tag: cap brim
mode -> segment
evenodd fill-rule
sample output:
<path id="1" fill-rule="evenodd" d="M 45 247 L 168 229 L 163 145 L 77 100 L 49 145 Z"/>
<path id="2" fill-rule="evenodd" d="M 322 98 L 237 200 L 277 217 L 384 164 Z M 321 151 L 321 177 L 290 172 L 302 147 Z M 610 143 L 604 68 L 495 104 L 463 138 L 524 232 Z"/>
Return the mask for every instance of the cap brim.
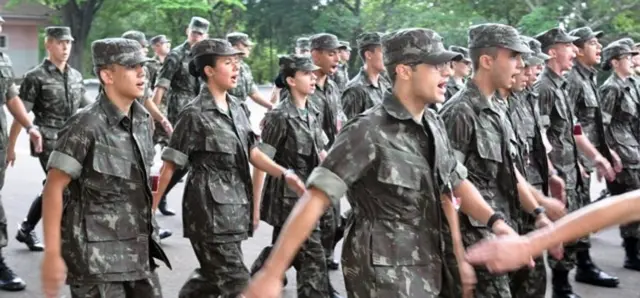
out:
<path id="1" fill-rule="evenodd" d="M 455 52 L 446 50 L 442 51 L 442 52 L 430 55 L 426 57 L 423 62 L 433 65 L 437 65 L 453 61 L 459 61 L 463 60 L 464 56 L 462 54 Z"/>
<path id="2" fill-rule="evenodd" d="M 528 53 L 530 54 L 533 53 L 530 48 L 522 43 L 517 43 L 519 44 L 511 45 L 503 45 L 502 47 L 513 51 L 519 53 L 523 54 Z"/>
<path id="3" fill-rule="evenodd" d="M 302 67 L 299 69 L 297 70 L 304 71 L 315 71 L 321 68 L 314 64 L 313 65 L 309 65 L 309 66 Z"/>
<path id="4" fill-rule="evenodd" d="M 249 40 L 245 41 L 247 42 L 241 42 L 246 46 L 247 46 L 251 47 L 255 45 L 255 43 Z"/>
<path id="5" fill-rule="evenodd" d="M 208 31 L 202 28 L 192 27 L 190 27 L 190 30 L 194 32 L 197 32 L 202 34 L 206 34 L 207 32 Z"/>
<path id="6" fill-rule="evenodd" d="M 69 35 L 65 35 L 59 38 L 57 38 L 58 40 L 63 41 L 72 41 L 76 40 L 71 36 Z"/>
<path id="7" fill-rule="evenodd" d="M 546 61 L 535 55 L 531 55 L 525 62 L 526 65 L 528 66 L 539 65 L 544 63 Z"/>
<path id="8" fill-rule="evenodd" d="M 338 43 L 333 43 L 335 44 L 326 45 L 314 48 L 312 49 L 323 50 L 336 50 L 341 48 L 344 47 L 344 46 Z"/>
<path id="9" fill-rule="evenodd" d="M 153 59 L 141 55 L 137 55 L 117 64 L 128 66 L 138 65 L 141 64 L 145 64 L 149 62 L 153 61 Z"/>
<path id="10" fill-rule="evenodd" d="M 602 31 L 596 31 L 593 33 L 593 37 L 591 38 L 595 37 L 599 39 L 600 38 L 604 36 L 604 32 Z"/>
<path id="11" fill-rule="evenodd" d="M 556 41 L 555 40 L 554 44 L 561 43 L 572 43 L 580 39 L 579 37 L 567 35 L 560 38 Z"/>
<path id="12" fill-rule="evenodd" d="M 216 55 L 221 56 L 230 56 L 241 55 L 245 53 L 243 52 L 238 50 L 234 48 L 233 49 L 229 49 L 221 53 L 216 54 Z"/>

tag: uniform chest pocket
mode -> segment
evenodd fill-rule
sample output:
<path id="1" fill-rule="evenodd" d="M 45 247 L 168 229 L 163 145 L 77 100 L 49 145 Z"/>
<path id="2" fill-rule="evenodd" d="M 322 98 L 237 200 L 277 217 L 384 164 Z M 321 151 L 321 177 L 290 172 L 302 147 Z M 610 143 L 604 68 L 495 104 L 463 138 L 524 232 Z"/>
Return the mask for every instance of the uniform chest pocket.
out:
<path id="1" fill-rule="evenodd" d="M 134 163 L 133 153 L 129 150 L 125 150 L 99 143 L 96 143 L 92 163 L 92 169 L 99 173 L 108 176 L 107 178 L 116 178 L 126 180 L 131 180 L 131 175 L 132 167 Z M 106 182 L 105 185 L 109 185 Z"/>
<path id="2" fill-rule="evenodd" d="M 498 163 L 500 163 L 503 161 L 502 154 L 502 141 L 498 135 L 485 129 L 476 129 L 476 149 L 480 158 Z"/>
<path id="3" fill-rule="evenodd" d="M 226 154 L 235 154 L 237 150 L 236 147 L 236 137 L 230 133 L 224 130 L 218 129 L 213 129 L 213 133 L 206 137 L 204 146 L 205 151 Z"/>
<path id="4" fill-rule="evenodd" d="M 295 152 L 299 155 L 308 156 L 312 156 L 313 143 L 313 139 L 310 135 L 303 131 L 296 130 L 292 135 L 294 137 L 294 141 L 285 142 L 285 146 L 289 152 Z"/>
<path id="5" fill-rule="evenodd" d="M 51 84 L 47 84 L 42 86 L 42 95 L 45 100 L 62 100 L 64 101 L 66 99 L 65 88 L 62 86 Z"/>
<path id="6" fill-rule="evenodd" d="M 381 156 L 377 177 L 378 181 L 383 183 L 392 185 L 411 190 L 419 190 L 422 178 L 427 169 L 423 166 L 427 164 L 422 157 L 390 148 L 380 148 Z"/>
<path id="7" fill-rule="evenodd" d="M 624 97 L 621 102 L 620 104 L 620 108 L 622 112 L 631 116 L 636 117 L 638 113 L 637 106 L 637 104 L 631 100 L 626 97 Z"/>
<path id="8" fill-rule="evenodd" d="M 222 172 L 209 178 L 207 182 L 208 189 L 212 195 L 213 199 L 211 203 L 211 218 L 214 234 L 231 234 L 248 232 L 250 223 L 250 210 L 248 194 L 245 189 L 245 185 L 238 176 L 228 173 Z"/>

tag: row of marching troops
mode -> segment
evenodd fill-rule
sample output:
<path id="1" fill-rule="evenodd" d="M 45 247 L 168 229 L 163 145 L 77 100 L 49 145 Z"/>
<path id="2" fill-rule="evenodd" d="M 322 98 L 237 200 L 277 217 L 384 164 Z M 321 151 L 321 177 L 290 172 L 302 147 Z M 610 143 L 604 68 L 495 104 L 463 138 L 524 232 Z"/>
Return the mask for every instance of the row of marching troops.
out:
<path id="1" fill-rule="evenodd" d="M 208 38 L 209 21 L 195 16 L 186 29 L 186 41 L 170 51 L 166 37 L 153 38 L 159 59 L 147 59 L 147 41 L 141 32 L 130 31 L 119 37 L 92 42 L 93 65 L 102 87 L 96 100 L 87 100 L 80 74 L 66 64 L 73 38 L 68 27 L 49 27 L 46 31 L 47 60 L 27 73 L 19 90 L 14 84 L 10 60 L 3 53 L 1 95 L 15 121 L 8 136 L 3 127 L 6 164 L 13 164 L 16 138 L 23 127 L 30 136 L 32 155 L 38 157 L 47 176 L 42 196 L 35 201 L 16 238 L 33 250 L 44 250 L 42 281 L 46 297 L 56 297 L 64 281 L 70 285 L 72 297 L 162 297 L 157 272 L 158 260 L 171 267 L 158 239 L 171 233 L 157 228 L 153 215 L 157 209 L 171 215 L 164 197 L 188 172 L 182 204 L 184 236 L 189 239 L 200 264 L 181 289 L 179 297 L 279 297 L 286 280 L 283 273 L 293 265 L 297 272 L 298 297 L 339 297 L 329 279 L 328 270 L 337 269 L 332 250 L 339 238 L 339 200 L 346 196 L 352 208 L 347 217 L 341 265 L 348 297 L 545 297 L 547 271 L 539 258 L 532 267 L 507 274 L 495 274 L 483 266 L 471 266 L 464 257 L 464 249 L 493 235 L 512 236 L 552 226 L 552 222 L 588 204 L 590 175 L 607 177 L 609 190 L 614 196 L 635 189 L 640 182 L 639 119 L 640 88 L 633 77 L 638 45 L 627 39 L 615 41 L 603 49 L 598 40 L 603 34 L 584 27 L 568 32 L 555 27 L 532 38 L 520 35 L 513 27 L 494 23 L 469 27 L 468 48 L 444 48 L 442 39 L 434 30 L 415 28 L 386 33 L 367 32 L 358 37 L 358 53 L 364 64 L 357 76 L 347 81 L 339 61 L 351 50 L 333 34 L 319 33 L 299 42 L 299 53 L 280 57 L 280 71 L 271 100 L 262 98 L 243 59 L 249 55 L 252 44 L 245 33 L 231 33 L 224 39 Z M 614 288 L 619 280 L 600 270 L 590 259 L 588 237 L 549 250 L 553 297 L 580 297 L 572 290 L 567 273 L 577 266 L 577 281 Z M 261 220 L 273 226 L 272 246 L 265 248 L 249 271 L 244 263 L 241 242 L 250 238 Z M 623 267 L 639 271 L 637 222 L 620 226 L 626 254 Z M 260 135 L 253 132 L 246 97 L 267 108 Z M 25 284 L 1 261 L 0 287 L 9 290 L 24 290 Z M 163 146 L 163 166 L 156 185 L 150 182 L 155 143 Z M 598 65 L 613 74 L 599 88 L 594 80 Z M 0 244 L 7 245 L 6 218 L 0 208 Z M 32 232 L 41 215 L 46 246 Z M 465 82 L 461 79 L 471 66 L 474 74 Z M 33 124 L 26 112 L 34 111 Z M 446 93 L 453 94 L 443 106 Z"/>

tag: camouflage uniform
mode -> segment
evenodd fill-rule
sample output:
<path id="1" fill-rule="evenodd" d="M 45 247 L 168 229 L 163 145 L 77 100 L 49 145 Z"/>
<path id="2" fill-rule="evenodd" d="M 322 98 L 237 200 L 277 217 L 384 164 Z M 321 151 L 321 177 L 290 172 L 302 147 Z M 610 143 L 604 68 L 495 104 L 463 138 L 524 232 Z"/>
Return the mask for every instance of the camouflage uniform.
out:
<path id="1" fill-rule="evenodd" d="M 391 88 L 391 84 L 383 77 L 379 75 L 377 85 L 370 81 L 368 76 L 363 67 L 356 76 L 347 84 L 345 89 L 342 94 L 342 109 L 347 119 L 351 119 L 368 109 L 382 102 L 385 93 Z M 381 46 L 381 33 L 373 32 L 375 33 L 366 33 L 359 36 L 358 45 L 359 51 L 370 46 Z"/>
<path id="2" fill-rule="evenodd" d="M 440 195 L 449 192 L 466 178 L 466 170 L 454 157 L 445 133 L 445 127 L 439 117 L 430 111 L 426 111 L 418 123 L 393 94 L 387 93 L 382 103 L 355 117 L 346 124 L 326 159 L 311 174 L 307 181 L 307 185 L 324 192 L 334 204 L 346 193 L 353 210 L 353 217 L 343 244 L 342 263 L 346 289 L 349 297 L 454 297 L 446 294 L 452 286 L 450 272 L 444 267 L 447 262 L 444 241 L 451 236 L 445 231 L 449 229 L 441 208 Z M 460 57 L 455 53 L 446 51 L 438 34 L 428 29 L 405 29 L 383 36 L 384 59 L 388 69 L 397 64 L 426 63 L 441 64 Z"/>
<path id="3" fill-rule="evenodd" d="M 619 155 L 624 170 L 616 175 L 616 180 L 607 184 L 613 196 L 640 188 L 640 140 L 637 127 L 640 123 L 640 99 L 634 91 L 633 81 L 621 79 L 616 73 L 612 73 L 610 77 L 603 83 L 599 90 L 601 97 L 606 129 L 607 143 Z M 603 51 L 603 69 L 607 70 L 611 68 L 610 61 L 623 55 L 632 54 L 638 54 L 623 44 L 614 42 L 606 47 Z M 629 238 L 640 239 L 640 222 L 635 222 L 620 226 L 621 236 L 625 241 Z"/>
<path id="4" fill-rule="evenodd" d="M 462 84 L 457 83 L 453 76 L 450 76 L 446 86 L 445 101 L 449 100 L 451 98 L 460 90 L 464 87 L 464 79 Z M 469 55 L 469 50 L 466 48 L 458 46 L 450 46 L 449 49 L 451 51 L 457 52 L 463 55 L 463 59 L 468 62 L 471 62 Z"/>
<path id="5" fill-rule="evenodd" d="M 158 74 L 164 63 L 160 61 L 160 58 L 156 55 L 154 55 L 151 62 L 145 65 L 148 71 L 149 85 L 153 88 L 157 80 Z M 165 146 L 168 144 L 169 136 L 163 128 L 162 124 L 156 121 L 155 122 L 155 127 L 153 139 L 154 139 L 154 144 L 160 144 L 161 146 Z M 161 43 L 159 42 L 165 43 L 170 42 L 165 35 L 159 35 L 154 37 L 150 40 L 151 44 Z M 158 106 L 158 108 L 163 115 L 167 116 L 167 112 L 166 93 Z"/>
<path id="6" fill-rule="evenodd" d="M 248 119 L 238 100 L 231 96 L 227 96 L 228 112 L 215 105 L 214 99 L 207 86 L 203 84 L 198 96 L 184 109 L 172 135 L 168 146 L 163 150 L 162 159 L 175 164 L 177 168 L 184 168 L 188 163 L 191 173 L 187 178 L 183 199 L 183 218 L 184 236 L 189 239 L 200 264 L 180 290 L 179 297 L 237 297 L 248 283 L 249 273 L 243 262 L 241 241 L 246 240 L 252 233 L 251 219 L 253 203 L 251 177 L 249 166 L 250 151 L 259 144 L 257 137 L 252 130 Z M 230 56 L 239 54 L 227 41 L 219 39 L 205 39 L 194 46 L 192 50 L 194 57 L 207 55 Z M 193 59 L 190 68 L 194 70 L 199 68 Z"/>
<path id="7" fill-rule="evenodd" d="M 258 92 L 258 88 L 254 81 L 250 66 L 243 60 L 241 60 L 239 68 L 239 74 L 237 80 L 237 85 L 235 88 L 228 90 L 229 94 L 235 97 L 240 101 L 248 116 L 250 116 L 250 112 L 246 104 L 247 97 Z M 253 46 L 253 42 L 251 42 L 247 34 L 239 32 L 233 32 L 226 36 L 227 40 L 234 46 L 238 43 L 241 43 L 247 46 Z"/>
<path id="8" fill-rule="evenodd" d="M 447 101 L 440 112 L 446 125 L 456 158 L 469 169 L 469 179 L 478 189 L 489 205 L 495 210 L 505 214 L 507 223 L 515 227 L 515 221 L 518 217 L 518 206 L 517 182 L 513 166 L 519 164 L 518 141 L 502 104 L 494 98 L 488 98 L 483 95 L 473 81 L 469 79 L 463 89 Z M 469 48 L 501 47 L 520 53 L 529 53 L 529 49 L 519 38 L 518 32 L 512 27 L 499 24 L 484 24 L 471 27 L 469 31 Z M 476 268 L 477 283 L 475 290 L 475 297 L 511 297 L 508 275 L 494 275 L 484 268 Z M 460 227 L 465 247 L 472 245 L 483 239 L 491 236 L 491 230 L 483 224 L 467 216 L 461 216 Z"/>
<path id="9" fill-rule="evenodd" d="M 317 113 L 309 102 L 304 110 L 296 108 L 289 92 L 285 98 L 272 110 L 265 115 L 265 125 L 261 134 L 262 142 L 260 146 L 261 150 L 279 164 L 294 171 L 297 176 L 304 180 L 319 163 L 318 154 L 323 151 L 327 140 L 317 120 Z M 317 226 L 298 253 L 293 262 L 297 272 L 298 297 L 327 297 L 329 293 L 329 279 L 324 251 L 321 241 L 321 231 Z M 267 176 L 261 206 L 261 219 L 273 226 L 272 245 L 276 241 L 281 229 L 298 200 L 299 196 L 288 188 L 284 180 L 279 177 Z M 284 67 L 302 71 L 313 71 L 318 69 L 308 57 L 291 56 L 288 63 Z M 260 254 L 253 267 L 261 266 L 268 254 Z"/>
<path id="10" fill-rule="evenodd" d="M 123 113 L 101 92 L 96 101 L 70 118 L 58 135 L 58 142 L 47 165 L 48 169 L 54 168 L 70 175 L 69 196 L 66 201 L 61 224 L 62 255 L 67 266 L 67 282 L 71 287 L 71 297 L 162 297 L 153 258 L 157 258 L 170 266 L 162 249 L 153 237 L 152 195 L 150 186 L 149 173 L 154 153 L 152 139 L 151 117 L 137 101 L 133 101 L 129 117 Z M 146 62 L 146 58 L 141 55 L 139 43 L 121 38 L 96 40 L 91 46 L 95 68 L 113 64 L 134 65 Z"/>
<path id="11" fill-rule="evenodd" d="M 348 65 L 349 61 L 341 61 L 335 74 L 332 75 L 331 78 L 336 84 L 341 92 L 346 88 L 347 84 L 350 80 L 349 78 Z M 351 51 L 349 42 L 343 41 L 339 41 L 340 45 L 340 49 L 343 50 Z"/>
<path id="12" fill-rule="evenodd" d="M 67 64 L 62 72 L 50 60 L 46 59 L 41 63 L 26 73 L 20 87 L 20 97 L 23 101 L 26 111 L 34 111 L 34 124 L 39 126 L 42 137 L 42 152 L 36 153 L 32 150 L 31 155 L 37 157 L 43 170 L 46 175 L 46 168 L 49 157 L 55 146 L 58 132 L 66 122 L 78 109 L 88 105 L 92 101 L 87 97 L 82 74 Z M 42 195 L 40 194 L 32 203 L 26 218 L 22 224 L 18 233 L 19 240 L 27 242 L 31 249 L 33 244 L 40 243 L 30 243 L 26 235 L 32 232 L 42 216 Z M 69 27 L 46 27 L 45 32 L 48 37 L 63 41 L 73 41 Z"/>

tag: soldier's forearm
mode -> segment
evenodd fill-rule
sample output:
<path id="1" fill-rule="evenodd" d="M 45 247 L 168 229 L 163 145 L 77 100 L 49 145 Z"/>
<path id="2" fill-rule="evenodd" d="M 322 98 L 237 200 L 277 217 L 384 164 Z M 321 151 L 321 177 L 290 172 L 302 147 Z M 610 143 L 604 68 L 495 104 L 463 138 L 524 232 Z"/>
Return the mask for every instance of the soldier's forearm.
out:
<path id="1" fill-rule="evenodd" d="M 145 107 L 149 112 L 153 119 L 158 122 L 163 122 L 161 121 L 165 118 L 157 106 L 151 98 L 149 98 L 145 100 L 144 105 Z"/>
<path id="2" fill-rule="evenodd" d="M 275 104 L 277 103 L 280 96 L 280 88 L 274 86 L 271 93 L 271 98 L 270 102 L 273 104 Z"/>
<path id="3" fill-rule="evenodd" d="M 584 134 L 580 135 L 575 135 L 576 144 L 582 153 L 584 153 L 587 157 L 588 158 L 593 161 L 594 160 L 599 156 L 600 156 L 600 152 L 597 149 Z"/>
<path id="4" fill-rule="evenodd" d="M 32 121 L 29 119 L 28 114 L 21 99 L 17 96 L 7 101 L 7 108 L 14 118 L 22 127 L 27 127 L 32 126 Z"/>
<path id="5" fill-rule="evenodd" d="M 9 150 L 15 150 L 15 148 L 19 134 L 22 128 L 22 126 L 14 119 L 12 122 L 12 124 L 10 129 L 8 146 Z"/>
<path id="6" fill-rule="evenodd" d="M 257 210 L 259 213 L 262 196 L 262 191 L 264 184 L 265 177 L 265 173 L 262 171 L 254 167 L 252 175 L 253 193 L 253 201 L 254 209 L 252 210 Z"/>
<path id="7" fill-rule="evenodd" d="M 279 165 L 262 152 L 259 148 L 256 147 L 251 150 L 250 155 L 250 162 L 254 167 L 263 171 L 274 177 L 279 177 L 283 174 L 286 169 Z"/>
<path id="8" fill-rule="evenodd" d="M 487 223 L 494 211 L 486 202 L 482 196 L 473 184 L 467 180 L 463 180 L 454 190 L 454 195 L 461 199 L 461 204 L 460 208 L 462 212 L 483 223 Z"/>
<path id="9" fill-rule="evenodd" d="M 518 196 L 520 202 L 524 210 L 529 213 L 533 213 L 535 208 L 539 207 L 538 202 L 535 197 L 531 192 L 531 186 L 518 171 L 514 168 L 517 180 L 517 184 Z"/>
<path id="10" fill-rule="evenodd" d="M 163 163 L 162 170 L 158 179 L 158 186 L 156 194 L 152 203 L 152 211 L 155 212 L 158 206 L 160 199 L 165 193 L 168 185 L 175 171 L 176 166 L 173 162 L 164 161 Z"/>
<path id="11" fill-rule="evenodd" d="M 160 86 L 156 86 L 154 90 L 153 101 L 156 106 L 160 105 L 161 103 L 161 101 L 166 91 L 166 90 L 164 87 Z"/>
<path id="12" fill-rule="evenodd" d="M 441 198 L 443 211 L 448 223 L 450 228 L 453 246 L 455 256 L 458 261 L 464 260 L 464 246 L 462 241 L 462 237 L 460 231 L 459 222 L 459 218 L 458 213 L 453 204 L 452 200 L 447 196 L 442 196 Z"/>
<path id="13" fill-rule="evenodd" d="M 254 102 L 255 102 L 264 107 L 268 109 L 272 109 L 273 105 L 272 103 L 264 99 L 260 93 L 259 92 L 255 92 L 250 95 L 250 96 Z"/>

